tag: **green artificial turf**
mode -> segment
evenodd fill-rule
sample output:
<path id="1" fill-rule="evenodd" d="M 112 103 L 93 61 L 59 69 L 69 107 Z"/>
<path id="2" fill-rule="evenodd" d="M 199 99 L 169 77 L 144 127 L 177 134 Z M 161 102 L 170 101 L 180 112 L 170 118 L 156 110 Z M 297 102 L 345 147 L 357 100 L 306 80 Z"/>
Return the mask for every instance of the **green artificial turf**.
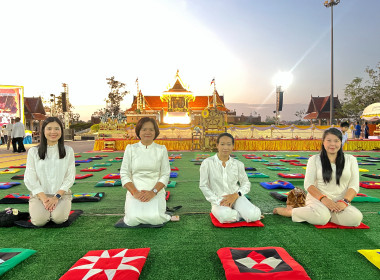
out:
<path id="1" fill-rule="evenodd" d="M 117 173 L 122 163 L 114 163 L 104 171 L 93 172 L 94 176 L 83 180 L 78 180 L 72 188 L 72 192 L 106 192 L 105 197 L 100 202 L 86 203 L 74 203 L 71 209 L 82 209 L 85 213 L 68 228 L 48 229 L 0 228 L 0 247 L 36 249 L 37 253 L 3 275 L 1 279 L 23 280 L 28 279 L 58 279 L 80 258 L 90 250 L 102 250 L 118 248 L 152 248 L 139 279 L 225 279 L 223 268 L 216 253 L 220 247 L 255 247 L 276 246 L 285 248 L 294 259 L 301 264 L 312 279 L 332 279 L 336 280 L 357 279 L 379 279 L 379 270 L 358 253 L 358 249 L 378 249 L 380 245 L 380 203 L 359 202 L 353 204 L 364 213 L 364 223 L 372 228 L 365 230 L 317 229 L 313 226 L 305 223 L 293 223 L 290 219 L 271 214 L 273 208 L 286 204 L 271 197 L 268 190 L 261 187 L 259 182 L 278 180 L 277 171 L 268 170 L 264 164 L 245 159 L 242 152 L 234 152 L 247 167 L 255 167 L 258 171 L 267 174 L 271 178 L 250 178 L 252 185 L 249 195 L 253 203 L 259 207 L 265 215 L 263 228 L 216 228 L 211 224 L 209 216 L 211 206 L 204 198 L 199 188 L 199 166 L 190 161 L 200 152 L 182 152 L 182 159 L 176 159 L 172 166 L 179 168 L 176 188 L 167 189 L 172 193 L 168 203 L 168 207 L 184 206 L 175 213 L 180 215 L 180 222 L 170 222 L 162 228 L 115 228 L 114 224 L 122 217 L 124 211 L 125 191 L 122 187 L 94 187 L 106 174 Z M 105 162 L 123 153 L 108 153 L 109 157 L 90 163 L 81 163 L 76 172 L 97 163 Z M 29 193 L 22 182 L 22 185 L 5 190 L 0 190 L 0 197 L 12 192 Z M 360 192 L 380 198 L 380 190 L 360 188 Z M 303 168 L 284 163 L 290 170 L 283 173 L 305 173 Z M 13 207 L 27 212 L 28 204 L 3 205 L 0 208 Z M 380 163 L 374 166 L 368 166 L 369 174 L 375 173 L 379 174 Z M 1 174 L 0 178 L 2 182 L 10 181 L 13 174 Z M 279 156 L 284 156 L 292 152 L 270 152 Z M 295 152 L 299 155 L 306 156 L 316 152 Z M 363 154 L 378 156 L 375 152 L 359 152 Z M 81 154 L 83 160 L 94 154 Z M 303 180 L 297 180 L 296 185 L 302 185 Z M 253 152 L 260 156 L 266 152 Z M 362 182 L 370 179 L 361 176 Z M 277 158 L 270 162 L 280 162 Z"/>

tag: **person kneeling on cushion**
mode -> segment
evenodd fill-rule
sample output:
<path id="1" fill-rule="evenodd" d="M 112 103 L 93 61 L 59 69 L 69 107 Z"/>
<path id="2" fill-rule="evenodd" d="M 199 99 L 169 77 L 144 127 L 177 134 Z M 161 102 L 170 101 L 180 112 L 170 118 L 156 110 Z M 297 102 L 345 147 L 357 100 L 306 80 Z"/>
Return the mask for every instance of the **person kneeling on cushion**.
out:
<path id="1" fill-rule="evenodd" d="M 217 139 L 217 145 L 218 153 L 215 155 L 204 160 L 201 165 L 200 170 L 200 188 L 207 200 L 211 203 L 212 207 L 211 211 L 218 221 L 222 223 L 227 223 L 239 221 L 242 217 L 247 222 L 251 222 L 259 220 L 261 216 L 261 212 L 259 208 L 253 205 L 244 195 L 250 191 L 251 184 L 245 171 L 244 163 L 230 157 L 234 144 L 234 139 L 232 135 L 228 133 L 221 133 Z"/>
<path id="2" fill-rule="evenodd" d="M 63 125 L 59 119 L 55 117 L 48 117 L 43 123 L 42 128 L 41 143 L 36 147 L 30 148 L 28 152 L 24 181 L 25 185 L 31 192 L 29 203 L 29 210 L 32 224 L 36 226 L 43 226 L 51 220 L 55 223 L 60 224 L 64 222 L 68 219 L 71 209 L 71 203 L 72 197 L 70 189 L 74 183 L 76 170 L 75 165 L 74 150 L 70 147 L 64 145 Z"/>
<path id="3" fill-rule="evenodd" d="M 357 160 L 354 156 L 343 153 L 342 144 L 342 132 L 335 128 L 329 128 L 323 134 L 321 151 L 319 155 L 312 156 L 309 160 L 307 166 L 304 183 L 304 187 L 308 193 L 306 197 L 305 207 L 294 208 L 290 206 L 286 208 L 275 208 L 273 212 L 282 216 L 291 217 L 294 222 L 306 222 L 316 225 L 324 225 L 330 221 L 336 224 L 344 226 L 357 226 L 361 223 L 363 216 L 361 212 L 350 203 L 359 191 L 359 172 Z"/>

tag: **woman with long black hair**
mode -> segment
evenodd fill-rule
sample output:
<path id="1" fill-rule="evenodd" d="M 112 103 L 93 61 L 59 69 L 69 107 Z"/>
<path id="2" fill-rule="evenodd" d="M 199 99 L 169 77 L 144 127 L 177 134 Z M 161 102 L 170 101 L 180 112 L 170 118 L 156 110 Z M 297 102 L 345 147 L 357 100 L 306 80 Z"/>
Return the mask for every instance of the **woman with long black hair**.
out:
<path id="1" fill-rule="evenodd" d="M 289 206 L 285 208 L 275 208 L 273 213 L 288 217 L 292 217 L 293 222 L 307 222 L 311 224 L 324 225 L 330 221 L 336 224 L 346 226 L 358 226 L 361 222 L 363 217 L 361 212 L 350 203 L 359 191 L 359 172 L 357 160 L 352 155 L 344 154 L 342 148 L 342 132 L 335 128 L 329 128 L 323 133 L 322 146 L 320 154 L 312 156 L 309 160 L 307 166 L 304 183 L 304 187 L 307 192 L 305 207 L 293 208 Z"/>
<path id="2" fill-rule="evenodd" d="M 26 186 L 31 192 L 29 203 L 29 210 L 31 218 L 31 222 L 36 226 L 42 226 L 51 220 L 57 224 L 61 224 L 67 220 L 71 209 L 71 203 L 72 197 L 70 189 L 75 180 L 75 163 L 74 152 L 72 148 L 64 145 L 63 124 L 57 117 L 48 117 L 44 122 L 42 126 L 41 143 L 36 147 L 30 148 L 28 152 L 24 181 Z"/>

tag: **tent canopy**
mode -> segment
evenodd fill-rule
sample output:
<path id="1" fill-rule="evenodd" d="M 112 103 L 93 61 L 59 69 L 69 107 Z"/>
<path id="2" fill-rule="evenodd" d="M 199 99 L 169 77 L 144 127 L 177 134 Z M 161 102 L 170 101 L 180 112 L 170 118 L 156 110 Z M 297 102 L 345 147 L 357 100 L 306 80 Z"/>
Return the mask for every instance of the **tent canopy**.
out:
<path id="1" fill-rule="evenodd" d="M 371 121 L 375 121 L 380 119 L 380 103 L 373 103 L 365 108 L 362 114 L 361 118 L 365 120 Z"/>

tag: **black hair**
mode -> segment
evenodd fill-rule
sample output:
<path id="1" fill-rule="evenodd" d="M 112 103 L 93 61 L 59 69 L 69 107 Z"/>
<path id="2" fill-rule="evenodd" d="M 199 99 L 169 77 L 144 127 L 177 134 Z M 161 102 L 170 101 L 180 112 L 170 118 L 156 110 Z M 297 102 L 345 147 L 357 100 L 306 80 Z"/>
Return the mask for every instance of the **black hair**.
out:
<path id="1" fill-rule="evenodd" d="M 47 150 L 47 140 L 45 134 L 45 129 L 48 124 L 53 122 L 57 122 L 59 125 L 61 129 L 61 137 L 58 141 L 58 146 L 59 156 L 60 160 L 66 156 L 66 151 L 64 145 L 64 132 L 62 122 L 56 117 L 49 117 L 43 122 L 41 130 L 42 131 L 41 136 L 40 143 L 38 146 L 38 152 L 40 159 L 44 160 L 46 156 Z"/>
<path id="2" fill-rule="evenodd" d="M 340 125 L 340 127 L 349 127 L 349 123 L 347 122 L 342 122 Z"/>
<path id="3" fill-rule="evenodd" d="M 322 167 L 322 174 L 324 182 L 327 183 L 331 181 L 332 175 L 332 169 L 331 164 L 326 151 L 324 147 L 323 142 L 325 139 L 327 135 L 331 134 L 337 136 L 340 140 L 342 143 L 342 132 L 336 128 L 330 128 L 326 130 L 325 130 L 323 134 L 322 141 L 322 146 L 320 154 L 321 161 Z M 337 156 L 335 164 L 336 164 L 336 181 L 337 185 L 339 185 L 341 176 L 345 165 L 345 161 L 342 144 L 341 146 L 338 152 L 337 151 Z"/>
<path id="4" fill-rule="evenodd" d="M 155 136 L 153 140 L 155 140 L 159 135 L 160 134 L 158 125 L 155 119 L 147 117 L 142 117 L 138 122 L 135 129 L 135 132 L 138 138 L 141 139 L 140 136 L 140 132 L 142 128 L 142 127 L 145 123 L 150 122 L 153 124 L 155 133 Z"/>
<path id="5" fill-rule="evenodd" d="M 231 134 L 227 133 L 221 133 L 223 134 L 219 134 L 219 136 L 217 138 L 217 144 L 219 144 L 220 137 L 221 138 L 226 136 L 232 139 L 232 144 L 234 144 L 234 138 Z"/>

